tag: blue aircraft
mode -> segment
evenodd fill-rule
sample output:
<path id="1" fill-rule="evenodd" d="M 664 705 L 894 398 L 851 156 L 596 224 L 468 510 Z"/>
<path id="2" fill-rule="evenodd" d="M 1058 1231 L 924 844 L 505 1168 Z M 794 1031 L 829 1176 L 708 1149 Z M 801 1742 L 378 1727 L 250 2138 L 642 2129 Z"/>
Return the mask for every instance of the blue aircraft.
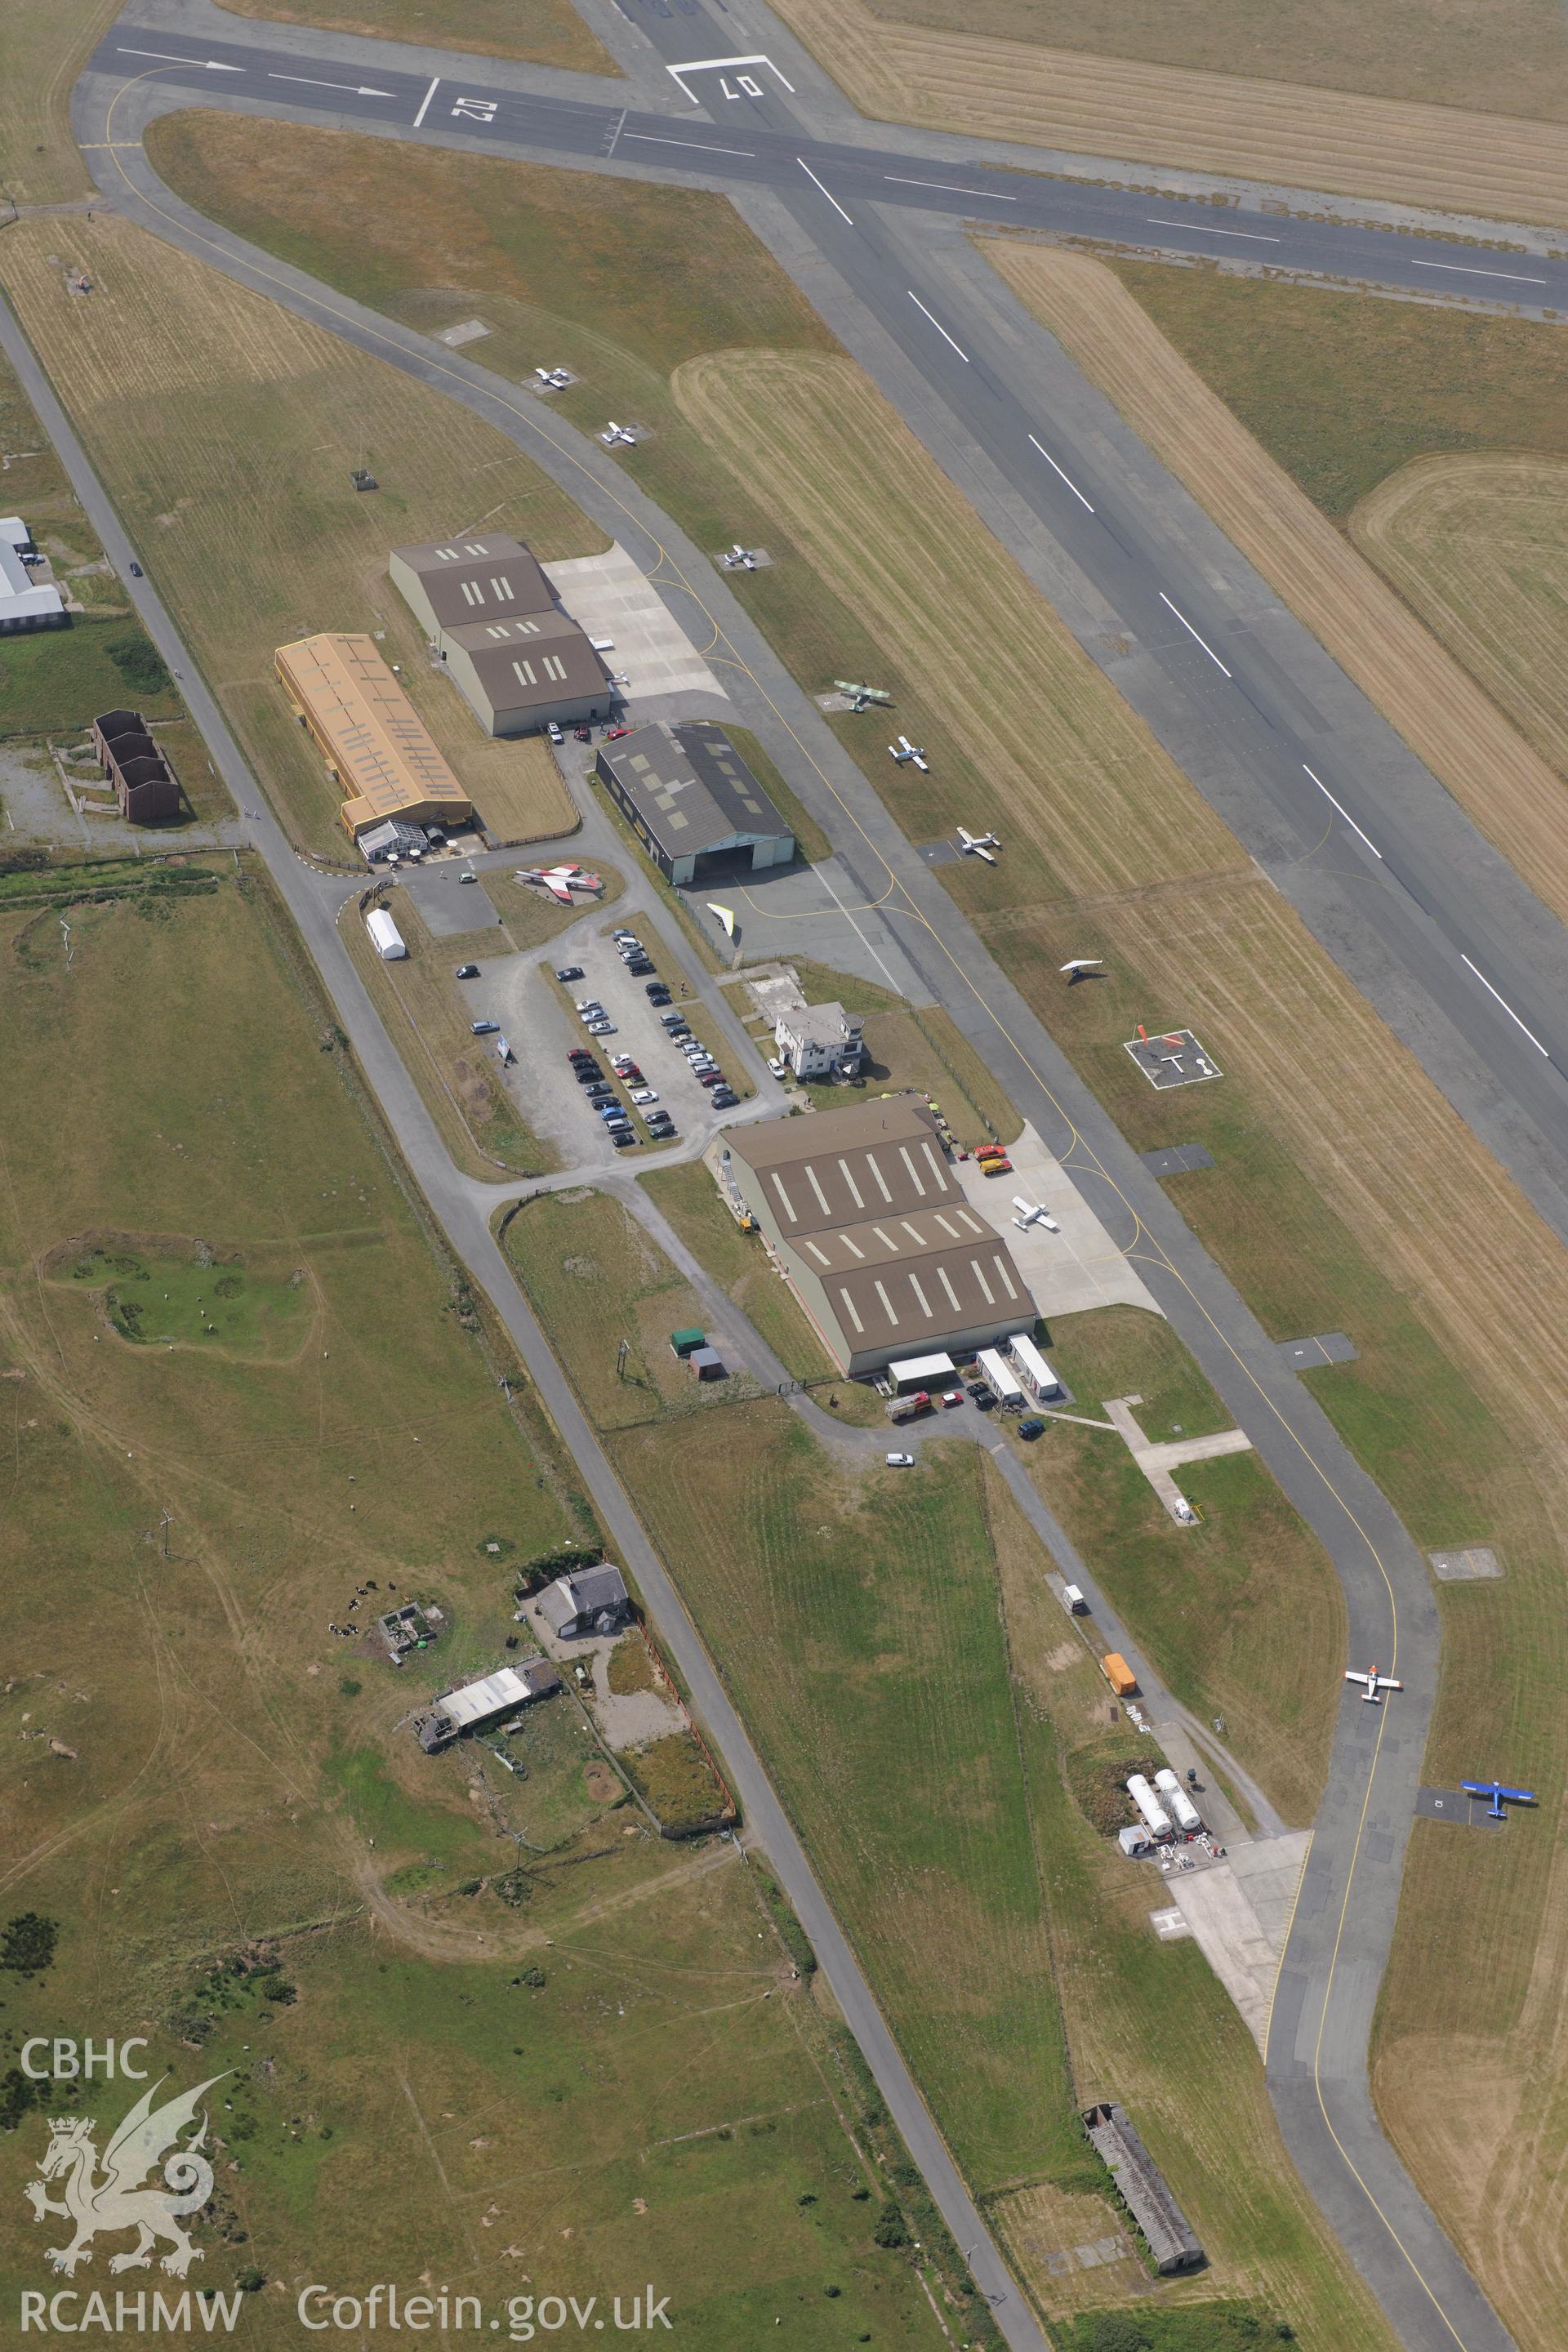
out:
<path id="1" fill-rule="evenodd" d="M 1497 1781 L 1482 1782 L 1463 1780 L 1460 1786 L 1464 1791 L 1473 1796 L 1489 1799 L 1487 1817 L 1498 1820 L 1506 1819 L 1505 1801 L 1534 1805 L 1538 1801 L 1534 1792 L 1507 1786 Z"/>

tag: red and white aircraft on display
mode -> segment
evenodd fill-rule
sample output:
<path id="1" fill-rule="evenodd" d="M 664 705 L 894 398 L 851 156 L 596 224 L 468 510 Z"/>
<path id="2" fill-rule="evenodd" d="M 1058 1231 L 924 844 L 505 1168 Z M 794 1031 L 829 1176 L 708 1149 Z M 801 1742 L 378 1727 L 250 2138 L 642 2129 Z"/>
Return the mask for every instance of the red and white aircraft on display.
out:
<path id="1" fill-rule="evenodd" d="M 1345 1670 L 1345 1680 L 1364 1685 L 1360 1695 L 1366 1703 L 1380 1704 L 1382 1693 L 1386 1690 L 1403 1690 L 1403 1681 L 1382 1675 L 1374 1665 L 1370 1671 Z"/>
<path id="2" fill-rule="evenodd" d="M 557 901 L 567 906 L 573 905 L 573 890 L 593 895 L 603 891 L 602 878 L 576 865 L 562 865 L 547 869 L 519 869 L 515 877 L 521 882 L 541 886 L 547 889 Z"/>

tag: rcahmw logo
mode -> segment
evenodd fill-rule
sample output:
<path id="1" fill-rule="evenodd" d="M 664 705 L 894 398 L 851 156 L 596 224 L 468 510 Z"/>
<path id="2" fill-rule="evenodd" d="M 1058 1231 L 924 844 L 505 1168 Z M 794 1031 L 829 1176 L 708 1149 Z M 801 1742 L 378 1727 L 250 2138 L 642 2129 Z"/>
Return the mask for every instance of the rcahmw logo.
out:
<path id="1" fill-rule="evenodd" d="M 93 2241 L 132 2231 L 135 2242 L 109 2257 L 110 2274 L 150 2267 L 160 2246 L 160 2269 L 180 2280 L 203 2255 L 184 2226 L 211 2199 L 215 2176 L 205 2147 L 208 2123 L 202 2100 L 226 2076 L 218 2075 L 153 2106 L 161 2084 L 144 2090 L 114 2128 L 100 2154 L 95 2140 L 99 2124 L 94 2116 L 69 2114 L 49 2119 L 47 2145 L 23 2192 L 37 2222 L 64 2221 L 63 2242 L 43 2249 L 51 2269 L 68 2279 L 92 2260 Z M 115 2295 L 23 2292 L 22 2329 L 72 2333 L 91 2329 L 176 2332 L 195 2326 L 208 2332 L 234 2327 L 243 2296 L 120 2293 Z M 145 2070 L 129 2063 L 145 2045 L 52 2042 L 38 2037 L 23 2046 L 22 2067 L 34 2079 L 89 2078 L 99 2071 L 145 2079 Z M 47 2053 L 47 2068 L 34 2063 L 36 2053 Z"/>

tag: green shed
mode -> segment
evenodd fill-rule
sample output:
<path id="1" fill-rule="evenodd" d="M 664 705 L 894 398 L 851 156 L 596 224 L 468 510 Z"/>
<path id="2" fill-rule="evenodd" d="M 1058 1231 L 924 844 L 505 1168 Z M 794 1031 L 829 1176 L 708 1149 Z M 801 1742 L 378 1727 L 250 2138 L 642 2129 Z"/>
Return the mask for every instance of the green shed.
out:
<path id="1" fill-rule="evenodd" d="M 688 1358 L 696 1350 L 703 1348 L 707 1345 L 705 1333 L 700 1328 L 694 1327 L 676 1330 L 670 1334 L 670 1344 L 673 1351 L 682 1359 Z"/>

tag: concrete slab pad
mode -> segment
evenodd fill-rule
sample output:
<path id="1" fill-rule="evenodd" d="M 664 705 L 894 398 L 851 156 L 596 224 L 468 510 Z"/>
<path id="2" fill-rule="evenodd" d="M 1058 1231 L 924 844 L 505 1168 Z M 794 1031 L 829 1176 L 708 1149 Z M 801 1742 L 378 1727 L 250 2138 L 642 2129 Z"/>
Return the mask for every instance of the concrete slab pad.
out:
<path id="1" fill-rule="evenodd" d="M 1032 1125 L 1026 1124 L 1017 1139 L 1007 1147 L 1014 1174 L 998 1180 L 985 1180 L 974 1160 L 956 1162 L 954 1171 L 970 1202 L 1002 1233 L 1028 1285 L 1038 1313 L 1045 1318 L 1120 1302 L 1160 1313 L 1153 1297 L 1066 1170 L 1049 1152 Z M 1022 1230 L 1016 1225 L 1011 1202 L 1016 1194 L 1043 1207 L 1060 1229 L 1052 1234 L 1037 1222 Z"/>
<path id="2" fill-rule="evenodd" d="M 431 933 L 438 938 L 472 931 L 500 924 L 500 915 L 481 883 L 462 886 L 458 878 L 461 867 L 454 864 L 405 870 L 400 877 L 401 884 L 409 893 Z"/>
<path id="3" fill-rule="evenodd" d="M 1163 1178 L 1187 1172 L 1195 1172 L 1211 1168 L 1215 1164 L 1212 1154 L 1204 1145 L 1185 1144 L 1148 1151 L 1140 1155 L 1143 1162 L 1156 1177 Z"/>
<path id="4" fill-rule="evenodd" d="M 1430 1552 L 1428 1558 L 1435 1573 L 1440 1580 L 1462 1580 L 1500 1579 L 1505 1571 L 1496 1550 L 1484 1547 L 1477 1547 L 1463 1550 Z"/>
<path id="5" fill-rule="evenodd" d="M 924 866 L 933 868 L 957 864 L 962 854 L 952 842 L 943 840 L 920 846 L 919 855 Z"/>
<path id="6" fill-rule="evenodd" d="M 1491 1830 L 1500 1830 L 1507 1825 L 1507 1811 L 1500 1820 L 1492 1815 L 1486 1800 L 1475 1798 L 1461 1790 L 1423 1788 L 1418 1790 L 1415 1809 L 1415 1816 L 1465 1826 L 1478 1826 Z"/>
<path id="7" fill-rule="evenodd" d="M 1183 1028 L 1156 1035 L 1125 1041 L 1125 1049 L 1156 1089 L 1164 1090 L 1218 1078 L 1223 1075 L 1190 1030 Z"/>
<path id="8" fill-rule="evenodd" d="M 602 656 L 613 677 L 626 678 L 622 691 L 633 700 L 679 694 L 706 694 L 728 700 L 727 693 L 627 551 L 617 543 L 602 554 L 546 564 L 542 567 L 563 608 L 594 639 L 612 639 L 614 646 Z"/>
<path id="9" fill-rule="evenodd" d="M 1179 1905 L 1152 1911 L 1149 1916 L 1151 1923 L 1161 1941 L 1179 1940 L 1191 1937 L 1192 1930 Z"/>
<path id="10" fill-rule="evenodd" d="M 1278 1351 L 1290 1369 L 1300 1371 L 1326 1364 L 1343 1364 L 1357 1360 L 1358 1350 L 1346 1335 L 1341 1332 L 1331 1332 L 1304 1339 L 1276 1343 Z"/>
<path id="11" fill-rule="evenodd" d="M 440 332 L 436 339 L 453 349 L 458 349 L 489 336 L 492 331 L 481 319 L 474 318 L 458 323 Z"/>
<path id="12" fill-rule="evenodd" d="M 1175 1901 L 1220 1982 L 1232 1998 L 1261 2053 L 1265 2043 L 1279 1958 L 1228 1859 L 1169 1882 Z"/>
<path id="13" fill-rule="evenodd" d="M 1311 1844 L 1311 1832 L 1300 1831 L 1282 1837 L 1257 1839 L 1231 1844 L 1226 1857 L 1233 1874 L 1243 1887 L 1264 1932 L 1276 1954 L 1282 1953 Z"/>

